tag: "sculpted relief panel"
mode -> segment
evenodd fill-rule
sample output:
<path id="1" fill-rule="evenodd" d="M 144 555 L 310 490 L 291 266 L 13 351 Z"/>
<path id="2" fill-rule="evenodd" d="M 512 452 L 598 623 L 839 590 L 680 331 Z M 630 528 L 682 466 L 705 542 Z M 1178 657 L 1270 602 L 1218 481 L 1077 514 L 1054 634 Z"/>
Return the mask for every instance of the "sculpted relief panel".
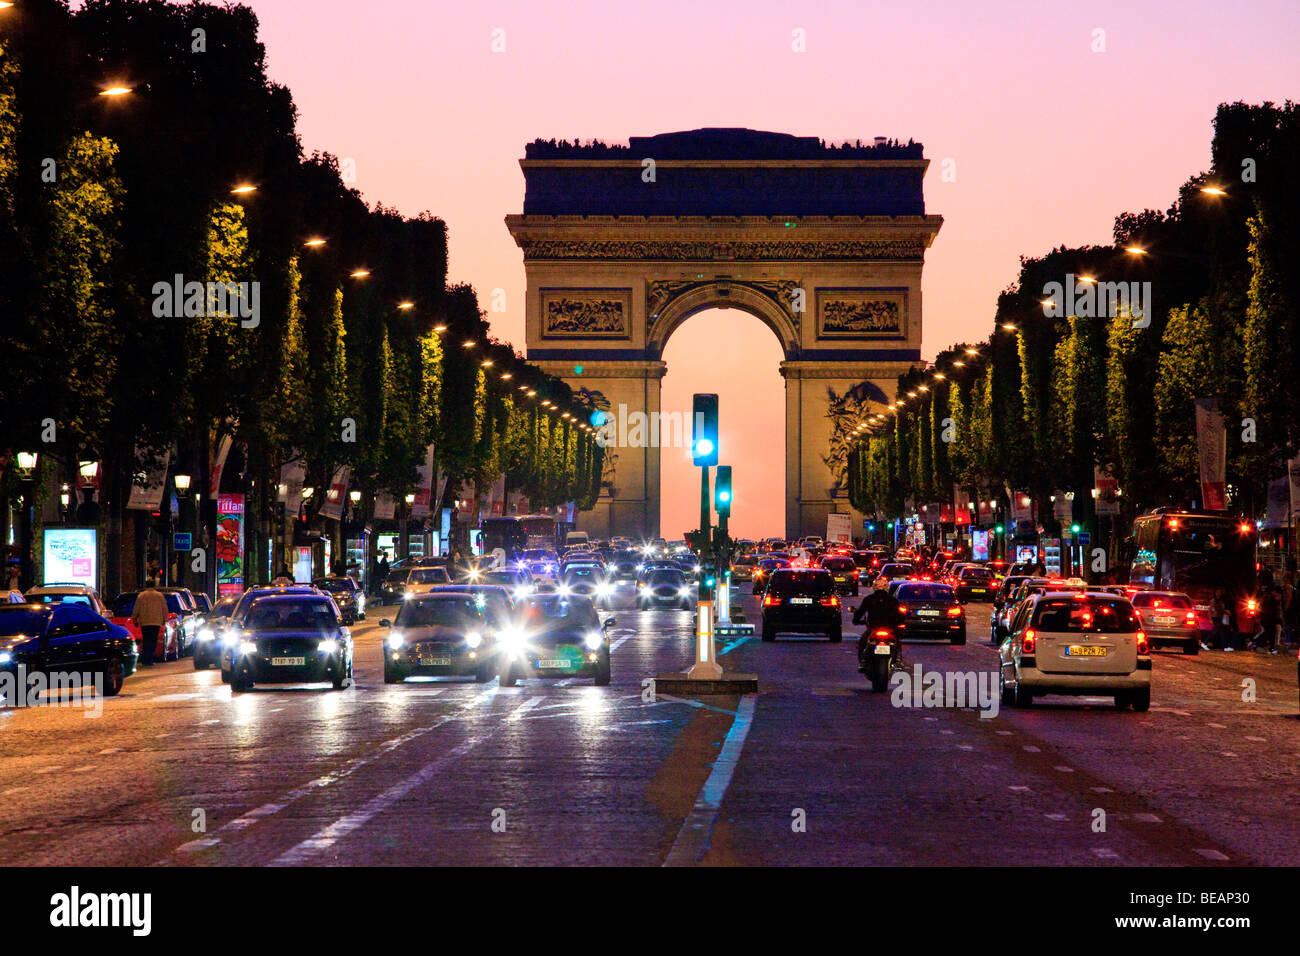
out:
<path id="1" fill-rule="evenodd" d="M 593 338 L 628 338 L 630 334 L 631 306 L 631 289 L 542 289 L 542 336 L 549 338 Z"/>
<path id="2" fill-rule="evenodd" d="M 818 289 L 818 338 L 849 338 L 907 339 L 907 289 Z"/>

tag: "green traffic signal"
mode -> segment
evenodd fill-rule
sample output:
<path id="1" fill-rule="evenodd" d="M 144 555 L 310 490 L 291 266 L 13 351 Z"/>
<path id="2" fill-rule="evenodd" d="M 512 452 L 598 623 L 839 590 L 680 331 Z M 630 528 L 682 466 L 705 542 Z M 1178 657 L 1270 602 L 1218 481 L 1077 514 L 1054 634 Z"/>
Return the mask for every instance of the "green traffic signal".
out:
<path id="1" fill-rule="evenodd" d="M 1071 524 L 1071 532 L 1077 535 L 1080 531 L 1080 525 L 1076 524 Z"/>
<path id="2" fill-rule="evenodd" d="M 731 466 L 725 466 L 719 465 L 717 468 L 715 486 L 715 509 L 720 517 L 729 516 L 732 498 L 732 487 Z"/>
<path id="3" fill-rule="evenodd" d="M 692 451 L 693 463 L 697 466 L 712 466 L 718 464 L 718 425 L 719 419 L 718 396 L 714 394 L 695 394 L 693 400 L 693 414 Z"/>
<path id="4" fill-rule="evenodd" d="M 1000 535 L 1004 533 L 1004 525 L 997 525 L 995 529 L 996 534 Z"/>

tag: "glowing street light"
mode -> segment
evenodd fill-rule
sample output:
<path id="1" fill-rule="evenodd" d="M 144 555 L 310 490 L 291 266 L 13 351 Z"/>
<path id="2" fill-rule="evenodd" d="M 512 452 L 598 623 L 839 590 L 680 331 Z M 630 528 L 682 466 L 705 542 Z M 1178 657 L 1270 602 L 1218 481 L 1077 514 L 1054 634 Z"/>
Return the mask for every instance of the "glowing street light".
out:
<path id="1" fill-rule="evenodd" d="M 1017 331 L 1017 326 L 1013 323 L 1008 322 L 1001 325 L 1002 330 L 1012 332 Z"/>
<path id="2" fill-rule="evenodd" d="M 370 276 L 370 271 L 365 269 L 358 269 L 350 273 L 350 277 L 358 279 Z"/>
<path id="3" fill-rule="evenodd" d="M 314 237 L 304 241 L 304 246 L 313 248 L 322 246 L 326 244 L 326 239 L 318 237 Z"/>
<path id="4" fill-rule="evenodd" d="M 398 303 L 397 308 L 404 311 L 414 308 L 414 303 L 408 300 L 403 301 Z"/>
<path id="5" fill-rule="evenodd" d="M 102 89 L 98 95 L 113 97 L 123 96 L 132 92 L 132 88 L 127 86 L 115 85 Z"/>
<path id="6" fill-rule="evenodd" d="M 1145 255 L 1149 252 L 1145 248 L 1136 245 L 1125 247 L 1125 252 L 1134 255 Z"/>
<path id="7" fill-rule="evenodd" d="M 1200 191 L 1204 194 L 1215 196 L 1222 196 L 1227 195 L 1226 191 L 1218 186 L 1209 185 L 1201 187 Z"/>
<path id="8" fill-rule="evenodd" d="M 231 189 L 231 193 L 235 195 L 241 195 L 251 193 L 257 191 L 258 187 L 252 184 L 240 184 Z"/>
<path id="9" fill-rule="evenodd" d="M 447 326 L 444 324 L 438 324 L 433 327 L 433 331 L 439 334 L 443 333 L 447 330 Z"/>

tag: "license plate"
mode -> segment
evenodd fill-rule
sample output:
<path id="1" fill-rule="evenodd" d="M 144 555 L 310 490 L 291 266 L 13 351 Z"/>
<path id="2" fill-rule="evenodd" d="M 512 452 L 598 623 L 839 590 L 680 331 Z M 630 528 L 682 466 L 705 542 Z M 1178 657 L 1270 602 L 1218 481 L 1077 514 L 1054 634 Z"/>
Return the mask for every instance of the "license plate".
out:
<path id="1" fill-rule="evenodd" d="M 538 661 L 537 666 L 542 669 L 566 669 L 571 666 L 571 662 L 567 659 L 543 659 Z"/>
<path id="2" fill-rule="evenodd" d="M 981 594 L 987 593 L 987 589 L 983 588 L 970 588 L 971 592 Z"/>
<path id="3" fill-rule="evenodd" d="M 917 612 L 918 616 L 929 617 L 936 617 L 940 616 L 940 612 L 938 610 L 926 609 L 922 609 Z"/>
<path id="4" fill-rule="evenodd" d="M 293 657 L 275 657 L 271 658 L 271 662 L 272 666 L 304 666 L 306 662 L 305 657 L 297 656 Z"/>
<path id="5" fill-rule="evenodd" d="M 845 583 L 847 579 L 844 577 L 837 577 L 834 579 L 836 583 Z"/>
<path id="6" fill-rule="evenodd" d="M 1102 657 L 1106 656 L 1108 652 L 1106 647 L 1100 646 L 1082 645 L 1071 645 L 1066 647 L 1066 656 L 1077 657 Z"/>
<path id="7" fill-rule="evenodd" d="M 877 644 L 875 648 L 874 653 L 877 655 L 887 655 L 891 654 L 891 648 L 887 645 L 881 645 Z"/>
<path id="8" fill-rule="evenodd" d="M 451 666 L 453 660 L 449 657 L 428 657 L 422 656 L 417 659 L 420 666 Z"/>
<path id="9" fill-rule="evenodd" d="M 1153 619 L 1154 623 L 1161 626 L 1175 625 L 1177 618 L 1172 616 L 1155 616 Z"/>
<path id="10" fill-rule="evenodd" d="M 808 605 L 812 603 L 812 599 L 807 597 L 795 597 L 790 599 L 789 603 L 794 604 Z"/>

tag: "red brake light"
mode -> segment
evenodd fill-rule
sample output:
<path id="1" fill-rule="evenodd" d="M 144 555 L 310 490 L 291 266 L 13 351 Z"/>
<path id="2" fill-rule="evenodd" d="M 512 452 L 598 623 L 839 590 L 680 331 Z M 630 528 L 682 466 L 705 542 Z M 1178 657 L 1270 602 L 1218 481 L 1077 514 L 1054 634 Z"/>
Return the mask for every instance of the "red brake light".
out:
<path id="1" fill-rule="evenodd" d="M 904 615 L 908 613 L 909 609 L 907 605 L 899 603 L 898 610 L 900 614 Z"/>
<path id="2" fill-rule="evenodd" d="M 960 617 L 963 613 L 963 609 L 959 606 L 949 608 L 946 612 L 948 616 L 955 617 Z"/>
<path id="3" fill-rule="evenodd" d="M 780 598 L 770 594 L 765 596 L 763 602 L 764 606 L 772 606 L 780 603 Z"/>
<path id="4" fill-rule="evenodd" d="M 820 602 L 823 606 L 834 607 L 840 606 L 838 596 L 833 595 L 829 597 L 822 598 Z"/>
<path id="5" fill-rule="evenodd" d="M 1138 631 L 1136 636 L 1137 638 L 1137 654 L 1145 654 L 1149 653 L 1149 646 L 1147 638 L 1144 632 Z"/>
<path id="6" fill-rule="evenodd" d="M 1035 652 L 1036 644 L 1036 633 L 1033 629 L 1029 629 L 1024 634 L 1022 640 L 1022 653 L 1030 654 Z"/>
<path id="7" fill-rule="evenodd" d="M 873 632 L 873 636 L 878 639 L 876 643 L 887 643 L 893 637 L 890 631 L 886 629 L 878 629 Z"/>

